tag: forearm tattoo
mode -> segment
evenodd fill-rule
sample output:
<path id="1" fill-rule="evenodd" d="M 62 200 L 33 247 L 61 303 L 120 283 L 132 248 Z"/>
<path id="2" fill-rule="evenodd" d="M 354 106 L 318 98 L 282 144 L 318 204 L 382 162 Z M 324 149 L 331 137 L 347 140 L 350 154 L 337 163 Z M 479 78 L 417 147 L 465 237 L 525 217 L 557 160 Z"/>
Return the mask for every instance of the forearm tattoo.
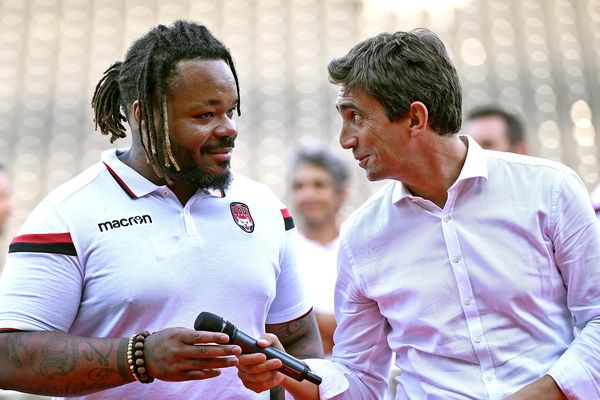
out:
<path id="1" fill-rule="evenodd" d="M 277 336 L 288 353 L 300 358 L 324 358 L 321 340 L 314 313 L 311 313 L 303 318 L 288 323 L 269 325 L 269 331 Z"/>
<path id="2" fill-rule="evenodd" d="M 19 390 L 48 395 L 64 396 L 89 393 L 117 386 L 132 381 L 127 373 L 126 356 L 126 338 L 118 342 L 113 339 L 93 339 L 76 337 L 54 332 L 13 332 L 0 334 L 0 365 L 4 365 L 13 370 L 6 376 L 16 376 L 15 388 Z"/>

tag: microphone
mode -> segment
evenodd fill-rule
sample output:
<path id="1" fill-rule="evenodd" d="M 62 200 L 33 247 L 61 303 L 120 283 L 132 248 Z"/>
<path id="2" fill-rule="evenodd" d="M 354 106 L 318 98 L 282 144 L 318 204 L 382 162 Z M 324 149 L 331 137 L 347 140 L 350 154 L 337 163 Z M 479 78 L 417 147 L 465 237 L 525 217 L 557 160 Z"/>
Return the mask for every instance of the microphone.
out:
<path id="1" fill-rule="evenodd" d="M 240 330 L 230 322 L 219 316 L 209 312 L 201 312 L 196 319 L 194 325 L 194 329 L 197 330 L 226 333 L 230 339 L 228 344 L 234 344 L 240 346 L 243 353 L 261 353 L 266 355 L 267 359 L 278 359 L 282 361 L 283 365 L 277 370 L 284 374 L 300 382 L 305 379 L 313 384 L 318 385 L 322 383 L 322 378 L 312 372 L 307 364 L 273 347 L 262 348 L 258 344 L 256 340 Z"/>

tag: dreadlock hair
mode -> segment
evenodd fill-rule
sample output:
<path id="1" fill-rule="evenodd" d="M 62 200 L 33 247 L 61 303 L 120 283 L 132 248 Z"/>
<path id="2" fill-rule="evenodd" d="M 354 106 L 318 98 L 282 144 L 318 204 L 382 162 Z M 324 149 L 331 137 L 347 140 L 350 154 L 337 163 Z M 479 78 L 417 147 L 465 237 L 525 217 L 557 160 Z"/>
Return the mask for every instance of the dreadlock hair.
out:
<path id="1" fill-rule="evenodd" d="M 167 86 L 177 75 L 176 67 L 179 61 L 199 59 L 225 61 L 230 68 L 234 77 L 238 96 L 237 112 L 240 116 L 240 95 L 238 78 L 230 51 L 203 26 L 194 22 L 179 20 L 169 26 L 159 25 L 134 42 L 128 50 L 124 61 L 112 64 L 104 73 L 95 89 L 91 104 L 94 111 L 95 130 L 99 128 L 102 134 L 111 136 L 110 143 L 126 136 L 125 122 L 134 102 L 138 101 L 140 113 L 137 127 L 141 135 L 145 135 L 145 140 L 141 140 L 146 156 L 158 176 L 169 180 L 169 172 L 180 168 L 172 154 L 169 137 L 167 107 Z M 159 115 L 158 126 L 155 125 L 153 116 L 155 109 Z M 144 123 L 145 129 L 141 130 Z"/>

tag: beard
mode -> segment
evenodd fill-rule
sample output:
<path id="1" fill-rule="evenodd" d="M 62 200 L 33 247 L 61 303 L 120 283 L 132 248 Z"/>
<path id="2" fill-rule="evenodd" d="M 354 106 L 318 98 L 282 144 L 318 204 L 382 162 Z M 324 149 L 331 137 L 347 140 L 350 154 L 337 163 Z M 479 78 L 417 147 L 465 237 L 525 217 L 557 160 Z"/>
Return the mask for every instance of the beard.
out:
<path id="1" fill-rule="evenodd" d="M 231 171 L 229 170 L 221 174 L 215 174 L 198 167 L 194 167 L 183 170 L 179 172 L 171 173 L 170 177 L 173 181 L 187 184 L 195 187 L 200 190 L 208 189 L 225 190 L 229 187 L 232 179 Z M 230 165 L 229 160 L 219 163 L 219 167 L 226 168 Z"/>
<path id="2" fill-rule="evenodd" d="M 189 185 L 195 187 L 199 190 L 212 189 L 225 191 L 230 185 L 232 178 L 229 161 L 222 161 L 216 164 L 227 171 L 219 174 L 213 173 L 203 167 L 193 166 L 184 167 L 187 165 L 194 165 L 190 157 L 176 157 L 176 159 L 187 159 L 190 161 L 181 163 L 182 167 L 181 171 L 169 171 L 169 176 L 173 181 Z M 201 154 L 218 149 L 230 147 L 233 148 L 234 146 L 235 137 L 226 137 L 221 139 L 216 143 L 203 146 L 200 150 Z M 174 155 L 184 155 L 186 151 L 179 146 L 173 145 Z"/>

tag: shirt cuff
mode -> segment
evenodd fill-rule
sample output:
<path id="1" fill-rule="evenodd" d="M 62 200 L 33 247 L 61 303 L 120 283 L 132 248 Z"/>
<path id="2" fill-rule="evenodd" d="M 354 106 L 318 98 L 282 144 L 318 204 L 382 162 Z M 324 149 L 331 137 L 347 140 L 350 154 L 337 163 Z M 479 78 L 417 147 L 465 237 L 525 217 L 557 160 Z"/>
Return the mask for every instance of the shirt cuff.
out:
<path id="1" fill-rule="evenodd" d="M 598 392 L 594 384 L 594 379 L 587 370 L 580 362 L 571 352 L 566 351 L 550 369 L 546 374 L 552 377 L 568 399 L 588 399 L 597 398 Z"/>
<path id="2" fill-rule="evenodd" d="M 345 371 L 337 364 L 331 361 L 323 359 L 306 359 L 302 360 L 308 364 L 312 372 L 318 375 L 322 378 L 322 382 L 319 386 L 319 394 L 321 400 L 325 400 L 330 399 L 346 391 L 349 387 L 349 383 L 345 375 Z"/>

